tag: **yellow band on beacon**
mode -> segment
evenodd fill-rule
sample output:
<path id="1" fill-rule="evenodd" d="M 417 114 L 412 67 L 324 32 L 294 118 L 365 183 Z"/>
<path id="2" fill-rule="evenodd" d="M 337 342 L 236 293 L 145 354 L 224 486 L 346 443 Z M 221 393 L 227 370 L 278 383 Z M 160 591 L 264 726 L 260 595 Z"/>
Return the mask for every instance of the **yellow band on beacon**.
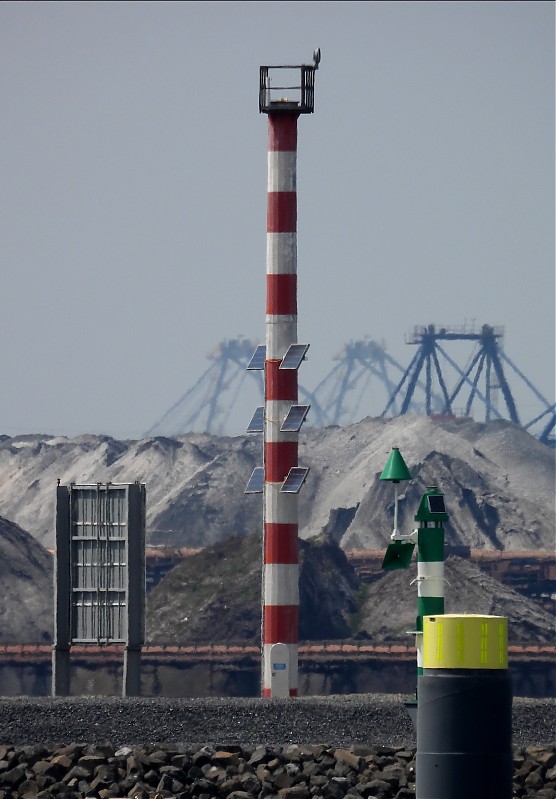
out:
<path id="1" fill-rule="evenodd" d="M 465 614 L 444 614 L 446 615 L 425 616 L 423 620 L 423 669 L 508 669 L 508 618 L 497 616 Z"/>

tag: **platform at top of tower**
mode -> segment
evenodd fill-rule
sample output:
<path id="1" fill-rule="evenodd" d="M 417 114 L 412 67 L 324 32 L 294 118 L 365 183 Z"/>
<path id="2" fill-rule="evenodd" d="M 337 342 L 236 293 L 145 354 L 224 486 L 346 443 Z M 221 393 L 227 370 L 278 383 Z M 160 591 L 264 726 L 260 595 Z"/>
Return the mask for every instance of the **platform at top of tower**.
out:
<path id="1" fill-rule="evenodd" d="M 259 99 L 259 109 L 260 113 L 275 114 L 287 113 L 304 114 L 314 113 L 314 77 L 317 65 L 303 65 L 286 65 L 260 66 Z"/>
<path id="2" fill-rule="evenodd" d="M 486 337 L 492 337 L 496 339 L 501 339 L 504 335 L 504 326 L 492 326 L 484 324 L 477 329 L 474 324 L 454 326 L 430 324 L 428 325 L 418 325 L 414 327 L 413 331 L 405 336 L 405 342 L 408 344 L 418 344 L 422 342 L 424 338 L 429 338 L 449 340 L 480 340 Z"/>

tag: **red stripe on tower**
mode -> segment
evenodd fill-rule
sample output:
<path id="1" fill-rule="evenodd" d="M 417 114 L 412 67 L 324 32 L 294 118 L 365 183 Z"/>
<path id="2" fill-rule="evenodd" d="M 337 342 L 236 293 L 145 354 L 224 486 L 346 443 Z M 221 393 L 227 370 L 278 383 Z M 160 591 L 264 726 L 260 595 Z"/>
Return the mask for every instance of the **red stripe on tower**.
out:
<path id="1" fill-rule="evenodd" d="M 280 124 L 268 124 L 268 151 L 278 151 L 297 152 L 297 125 L 298 113 L 290 114 L 279 114 L 275 115 L 269 114 L 269 123 L 272 117 L 275 122 L 279 120 Z"/>
<path id="2" fill-rule="evenodd" d="M 269 400 L 289 400 L 292 404 L 297 399 L 298 393 L 297 370 L 285 370 L 280 369 L 280 361 L 271 361 L 267 360 L 265 366 L 265 397 Z"/>
<path id="3" fill-rule="evenodd" d="M 298 564 L 298 529 L 296 524 L 278 523 L 267 522 L 265 528 L 265 543 L 264 560 L 265 564 L 277 563 L 290 564 Z"/>
<path id="4" fill-rule="evenodd" d="M 294 274 L 267 274 L 267 304 L 266 313 L 270 315 L 297 315 L 297 276 Z"/>
<path id="5" fill-rule="evenodd" d="M 268 193 L 267 224 L 267 232 L 278 233 L 291 232 L 295 230 L 297 214 L 296 192 L 282 192 L 276 191 Z"/>
<path id="6" fill-rule="evenodd" d="M 268 114 L 267 276 L 266 321 L 265 406 L 265 488 L 264 597 L 262 641 L 263 649 L 262 696 L 272 696 L 271 681 L 271 649 L 277 643 L 287 645 L 289 653 L 289 695 L 296 696 L 298 680 L 298 621 L 299 613 L 297 496 L 280 492 L 280 488 L 291 467 L 298 465 L 298 434 L 280 432 L 281 422 L 290 405 L 297 403 L 298 393 L 297 370 L 280 369 L 281 362 L 291 344 L 297 343 L 297 201 L 296 197 L 297 113 Z"/>
<path id="7" fill-rule="evenodd" d="M 265 478 L 267 482 L 274 483 L 283 483 L 290 469 L 298 465 L 298 441 L 267 441 L 265 444 Z"/>
<path id="8" fill-rule="evenodd" d="M 264 629 L 265 633 L 264 644 L 272 644 L 278 642 L 292 644 L 298 644 L 298 603 L 290 606 L 283 605 L 279 606 L 265 606 L 264 611 Z"/>

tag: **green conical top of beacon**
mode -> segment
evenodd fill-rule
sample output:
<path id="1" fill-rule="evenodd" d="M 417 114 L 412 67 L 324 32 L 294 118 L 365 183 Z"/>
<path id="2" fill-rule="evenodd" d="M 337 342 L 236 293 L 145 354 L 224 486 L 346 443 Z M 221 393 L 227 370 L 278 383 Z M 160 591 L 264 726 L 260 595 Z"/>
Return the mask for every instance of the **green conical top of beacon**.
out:
<path id="1" fill-rule="evenodd" d="M 396 483 L 407 480 L 411 480 L 412 476 L 400 452 L 398 447 L 393 447 L 387 463 L 380 477 L 381 480 L 390 481 Z"/>

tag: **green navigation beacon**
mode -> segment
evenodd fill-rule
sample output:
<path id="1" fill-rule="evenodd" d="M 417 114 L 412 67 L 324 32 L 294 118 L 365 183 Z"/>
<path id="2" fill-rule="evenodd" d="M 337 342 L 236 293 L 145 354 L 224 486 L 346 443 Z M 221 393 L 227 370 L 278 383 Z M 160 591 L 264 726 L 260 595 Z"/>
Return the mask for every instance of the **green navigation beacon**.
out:
<path id="1" fill-rule="evenodd" d="M 391 542 L 386 551 L 381 567 L 386 570 L 403 569 L 409 566 L 416 542 L 412 540 L 410 536 L 401 536 L 398 531 L 398 486 L 401 481 L 411 480 L 412 476 L 400 452 L 398 447 L 393 447 L 387 463 L 379 479 L 394 483 L 394 526 L 391 536 Z"/>
<path id="2" fill-rule="evenodd" d="M 382 564 L 383 570 L 407 569 L 410 565 L 413 553 L 417 545 L 417 577 L 411 581 L 417 583 L 418 593 L 416 629 L 408 632 L 416 636 L 417 664 L 417 676 L 422 674 L 422 653 L 423 619 L 429 615 L 444 615 L 444 524 L 449 518 L 445 508 L 444 495 L 436 486 L 429 486 L 422 495 L 417 513 L 413 519 L 420 525 L 408 535 L 401 534 L 398 530 L 398 500 L 397 487 L 400 481 L 411 479 L 411 475 L 398 449 L 394 447 L 380 479 L 394 483 L 395 494 L 394 527 Z"/>

